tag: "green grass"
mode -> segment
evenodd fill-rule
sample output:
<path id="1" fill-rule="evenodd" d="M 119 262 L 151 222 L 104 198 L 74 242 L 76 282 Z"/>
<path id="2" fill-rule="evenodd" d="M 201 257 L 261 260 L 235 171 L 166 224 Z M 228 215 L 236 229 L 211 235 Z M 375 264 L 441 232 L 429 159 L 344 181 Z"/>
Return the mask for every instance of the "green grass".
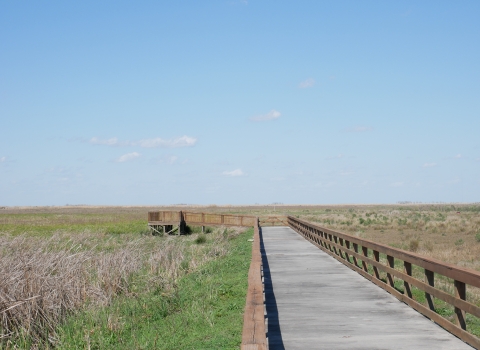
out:
<path id="1" fill-rule="evenodd" d="M 109 307 L 98 310 L 88 309 L 70 318 L 59 329 L 60 340 L 57 348 L 62 349 L 88 348 L 93 349 L 238 349 L 241 339 L 243 316 L 248 280 L 248 273 L 251 257 L 251 243 L 246 240 L 252 236 L 252 229 L 231 240 L 231 248 L 226 256 L 219 258 L 204 265 L 198 270 L 188 274 L 179 280 L 175 289 L 168 294 L 164 293 L 161 288 L 149 293 L 118 297 Z"/>
<path id="2" fill-rule="evenodd" d="M 88 231 L 100 233 L 120 234 L 125 233 L 133 233 L 144 234 L 149 233 L 149 228 L 145 221 L 139 221 L 129 222 L 123 222 L 113 223 L 109 222 L 91 223 L 84 224 L 80 223 L 61 223 L 31 224 L 0 224 L 0 232 L 16 235 L 23 234 L 41 236 L 49 236 L 54 233 L 63 231 L 71 233 L 78 233 Z"/>
<path id="3" fill-rule="evenodd" d="M 133 218 L 128 216 L 114 215 L 106 213 L 90 214 L 92 213 L 72 214 L 38 213 L 30 213 L 28 214 L 4 214 L 0 215 L 0 232 L 15 235 L 23 234 L 41 236 L 49 236 L 57 232 L 64 232 L 75 233 L 89 231 L 99 233 L 110 233 L 114 234 L 123 233 L 147 233 L 149 229 L 145 219 Z"/>

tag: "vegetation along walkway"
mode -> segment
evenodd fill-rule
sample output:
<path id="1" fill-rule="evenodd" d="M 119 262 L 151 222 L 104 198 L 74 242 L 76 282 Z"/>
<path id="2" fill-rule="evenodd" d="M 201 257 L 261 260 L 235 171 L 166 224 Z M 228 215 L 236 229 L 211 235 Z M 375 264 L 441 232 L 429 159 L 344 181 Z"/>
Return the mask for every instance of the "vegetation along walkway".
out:
<path id="1" fill-rule="evenodd" d="M 320 250 L 288 227 L 263 227 L 262 232 L 262 248 L 264 271 L 269 349 L 458 349 L 472 349 L 471 347 L 394 297 Z"/>

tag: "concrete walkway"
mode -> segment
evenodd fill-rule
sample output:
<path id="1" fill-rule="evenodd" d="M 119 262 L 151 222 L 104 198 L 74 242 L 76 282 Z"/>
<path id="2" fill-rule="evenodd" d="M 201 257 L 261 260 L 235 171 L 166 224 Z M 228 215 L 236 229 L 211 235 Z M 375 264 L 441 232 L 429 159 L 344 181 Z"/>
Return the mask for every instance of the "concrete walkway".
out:
<path id="1" fill-rule="evenodd" d="M 262 232 L 266 306 L 267 307 L 269 349 L 450 349 L 472 349 L 471 347 L 394 297 L 317 248 L 288 227 L 263 227 Z"/>

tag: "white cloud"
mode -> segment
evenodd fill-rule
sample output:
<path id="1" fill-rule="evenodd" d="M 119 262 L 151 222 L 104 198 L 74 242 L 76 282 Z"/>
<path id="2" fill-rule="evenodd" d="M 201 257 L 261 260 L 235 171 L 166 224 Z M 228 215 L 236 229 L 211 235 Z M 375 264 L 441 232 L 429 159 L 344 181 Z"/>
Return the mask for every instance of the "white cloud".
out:
<path id="1" fill-rule="evenodd" d="M 400 187 L 404 185 L 404 182 L 395 182 L 390 185 L 393 187 Z"/>
<path id="2" fill-rule="evenodd" d="M 342 154 L 339 154 L 335 156 L 330 156 L 325 159 L 329 160 L 336 159 L 340 159 L 346 157 Z"/>
<path id="3" fill-rule="evenodd" d="M 240 169 L 236 169 L 232 171 L 225 171 L 221 174 L 227 176 L 236 177 L 245 175 L 243 171 Z"/>
<path id="4" fill-rule="evenodd" d="M 314 187 L 321 188 L 330 188 L 336 185 L 336 182 L 331 182 L 331 181 L 326 183 L 322 182 L 319 182 L 314 185 Z"/>
<path id="5" fill-rule="evenodd" d="M 373 129 L 372 127 L 368 126 L 354 126 L 356 127 L 348 128 L 345 130 L 348 132 L 354 132 L 358 133 L 372 131 Z"/>
<path id="6" fill-rule="evenodd" d="M 423 166 L 425 168 L 435 167 L 437 164 L 433 162 L 429 163 L 424 163 Z"/>
<path id="7" fill-rule="evenodd" d="M 179 159 L 177 156 L 173 155 L 167 155 L 163 156 L 154 158 L 155 161 L 159 163 L 173 164 L 177 162 Z"/>
<path id="8" fill-rule="evenodd" d="M 169 148 L 190 147 L 195 145 L 198 139 L 184 135 L 173 139 L 164 139 L 160 138 L 144 139 L 136 141 L 119 141 L 116 137 L 108 139 L 102 139 L 94 137 L 89 140 L 89 143 L 97 145 L 118 146 L 138 146 L 144 148 L 155 148 L 160 147 Z"/>
<path id="9" fill-rule="evenodd" d="M 7 158 L 6 156 L 2 156 L 4 157 L 0 157 L 0 163 L 3 162 L 5 162 Z"/>
<path id="10" fill-rule="evenodd" d="M 170 165 L 171 164 L 175 163 L 178 159 L 178 157 L 176 156 L 169 156 L 167 157 L 167 161 Z"/>
<path id="11" fill-rule="evenodd" d="M 120 162 L 118 163 L 130 161 L 135 159 L 141 156 L 141 154 L 136 152 L 132 152 L 123 155 L 116 159 L 116 162 Z"/>
<path id="12" fill-rule="evenodd" d="M 271 111 L 267 113 L 262 115 L 258 115 L 250 118 L 251 121 L 266 121 L 278 119 L 281 115 L 281 113 L 273 109 Z"/>
<path id="13" fill-rule="evenodd" d="M 163 147 L 170 148 L 189 147 L 194 146 L 198 139 L 191 137 L 184 135 L 185 136 L 175 138 L 173 139 L 165 140 L 161 138 L 145 139 L 136 142 L 132 142 L 131 145 L 135 146 L 139 146 L 145 148 L 150 148 Z"/>
<path id="14" fill-rule="evenodd" d="M 102 145 L 115 146 L 119 145 L 119 142 L 117 138 L 116 137 L 108 139 L 100 139 L 96 137 L 94 137 L 89 140 L 89 143 L 97 145 Z"/>
<path id="15" fill-rule="evenodd" d="M 463 158 L 462 154 L 458 154 L 453 157 L 457 159 Z"/>
<path id="16" fill-rule="evenodd" d="M 297 86 L 302 89 L 307 88 L 313 87 L 315 83 L 315 81 L 313 78 L 309 78 L 302 82 Z"/>

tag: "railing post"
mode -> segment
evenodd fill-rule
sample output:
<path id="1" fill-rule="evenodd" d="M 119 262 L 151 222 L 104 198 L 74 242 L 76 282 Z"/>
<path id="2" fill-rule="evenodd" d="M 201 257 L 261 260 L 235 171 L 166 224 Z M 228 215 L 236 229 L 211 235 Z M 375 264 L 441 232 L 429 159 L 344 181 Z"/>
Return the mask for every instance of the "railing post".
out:
<path id="1" fill-rule="evenodd" d="M 333 236 L 333 239 L 334 243 L 338 244 L 338 238 L 337 236 Z M 333 247 L 336 255 L 338 255 L 336 256 L 340 255 L 339 253 L 339 249 L 337 252 L 337 249 L 335 245 Z"/>
<path id="2" fill-rule="evenodd" d="M 431 286 L 434 287 L 434 272 L 429 270 L 425 269 L 425 282 Z M 433 298 L 429 293 L 425 293 L 425 295 L 429 308 L 433 311 L 435 311 L 435 308 Z"/>
<path id="3" fill-rule="evenodd" d="M 377 267 L 373 266 L 373 269 L 375 277 L 376 278 L 380 280 L 380 275 Z M 380 261 L 379 256 L 379 252 L 374 250 L 373 253 L 374 259 L 377 263 L 378 262 Z"/>
<path id="4" fill-rule="evenodd" d="M 346 259 L 345 255 L 344 257 L 344 251 L 343 253 L 341 249 L 339 249 L 339 254 L 341 258 Z M 344 246 L 344 240 L 341 238 L 338 239 L 339 241 L 340 246 Z"/>
<path id="5" fill-rule="evenodd" d="M 326 236 L 324 232 L 322 231 L 320 231 L 321 243 L 322 246 L 326 249 L 327 249 Z"/>
<path id="6" fill-rule="evenodd" d="M 412 264 L 406 261 L 404 261 L 404 269 L 405 273 L 409 276 L 412 276 Z M 404 281 L 404 294 L 405 294 L 410 298 L 412 298 L 412 294 L 410 285 L 408 282 Z"/>
<path id="7" fill-rule="evenodd" d="M 456 280 L 454 280 L 455 293 L 455 297 L 460 298 L 458 299 L 466 300 L 466 284 L 463 282 Z M 455 307 L 456 320 L 459 327 L 460 327 L 464 330 L 466 330 L 466 318 L 465 311 L 459 308 Z"/>
<path id="8" fill-rule="evenodd" d="M 351 263 L 350 258 L 350 254 L 349 256 L 348 252 L 350 249 L 350 241 L 346 240 L 345 241 L 346 251 L 345 249 L 346 260 L 350 263 Z"/>
<path id="9" fill-rule="evenodd" d="M 357 243 L 353 243 L 354 252 L 358 254 L 358 245 Z M 354 255 L 353 257 L 354 265 L 358 267 L 361 267 L 358 264 L 357 258 Z"/>
<path id="10" fill-rule="evenodd" d="M 364 260 L 362 260 L 362 263 L 364 271 L 368 273 L 368 266 L 366 261 Z M 364 256 L 367 257 L 368 257 L 368 248 L 363 246 L 362 247 L 362 251 Z"/>
<path id="11" fill-rule="evenodd" d="M 393 289 L 394 287 L 394 277 L 391 273 L 387 273 L 387 282 Z M 392 256 L 387 255 L 387 263 L 390 268 L 394 269 L 394 257 Z"/>

